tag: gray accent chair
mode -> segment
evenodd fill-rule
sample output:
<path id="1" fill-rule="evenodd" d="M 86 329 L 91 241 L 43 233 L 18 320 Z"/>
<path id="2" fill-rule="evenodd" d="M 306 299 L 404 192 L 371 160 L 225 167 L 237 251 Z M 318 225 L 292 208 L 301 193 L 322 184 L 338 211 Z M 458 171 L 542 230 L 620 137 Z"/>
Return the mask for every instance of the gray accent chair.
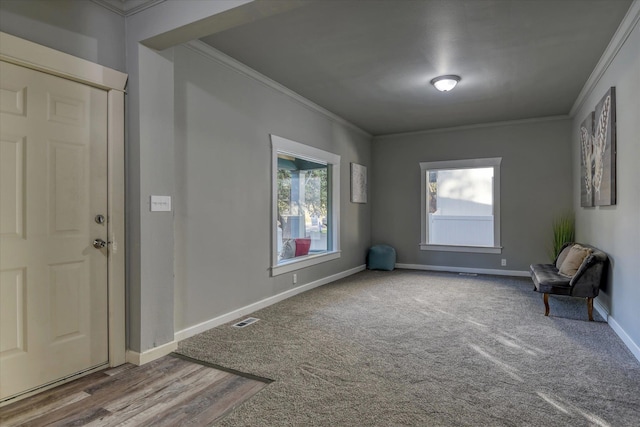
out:
<path id="1" fill-rule="evenodd" d="M 543 299 L 545 306 L 545 316 L 549 315 L 548 295 L 552 294 L 586 298 L 589 320 L 593 322 L 593 300 L 599 293 L 600 288 L 606 279 L 606 269 L 608 265 L 608 256 L 600 250 L 592 246 L 579 243 L 583 247 L 590 248 L 593 252 L 585 258 L 574 276 L 570 277 L 560 274 L 556 266 L 557 260 L 565 251 L 569 251 L 575 243 L 569 242 L 564 244 L 558 256 L 553 264 L 532 264 L 529 269 L 535 286 L 534 290 L 543 294 Z"/>

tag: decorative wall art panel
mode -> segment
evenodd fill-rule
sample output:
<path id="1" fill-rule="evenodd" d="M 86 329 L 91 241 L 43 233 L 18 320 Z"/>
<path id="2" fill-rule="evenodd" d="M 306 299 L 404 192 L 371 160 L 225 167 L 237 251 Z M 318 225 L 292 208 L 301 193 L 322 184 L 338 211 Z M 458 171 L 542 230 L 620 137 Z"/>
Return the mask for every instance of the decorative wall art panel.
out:
<path id="1" fill-rule="evenodd" d="M 580 183 L 581 193 L 580 198 L 582 207 L 616 205 L 616 121 L 615 98 L 615 87 L 611 87 L 596 106 L 594 112 L 589 113 L 580 126 L 581 179 Z"/>
<path id="2" fill-rule="evenodd" d="M 616 121 L 615 98 L 615 88 L 611 87 L 596 106 L 595 111 L 595 118 L 593 140 L 593 155 L 594 169 L 593 176 L 594 206 L 601 206 L 616 205 Z"/>
<path id="3" fill-rule="evenodd" d="M 593 146 L 592 142 L 593 128 L 594 112 L 590 112 L 580 126 L 581 174 L 580 189 L 581 187 L 581 207 L 593 207 Z"/>

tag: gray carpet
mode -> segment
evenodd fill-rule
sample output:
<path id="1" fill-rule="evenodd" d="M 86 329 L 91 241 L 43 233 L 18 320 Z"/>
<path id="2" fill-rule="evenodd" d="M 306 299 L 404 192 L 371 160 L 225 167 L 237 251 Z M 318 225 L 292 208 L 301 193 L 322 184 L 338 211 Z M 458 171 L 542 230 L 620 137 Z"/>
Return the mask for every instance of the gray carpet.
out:
<path id="1" fill-rule="evenodd" d="M 217 423 L 221 426 L 640 426 L 640 364 L 600 316 L 594 312 L 596 322 L 588 322 L 585 300 L 550 296 L 551 316 L 545 317 L 541 295 L 532 291 L 533 285 L 530 279 L 397 270 L 393 272 L 367 271 L 293 297 L 252 314 L 261 320 L 243 329 L 220 326 L 179 343 L 179 354 L 276 381 Z"/>

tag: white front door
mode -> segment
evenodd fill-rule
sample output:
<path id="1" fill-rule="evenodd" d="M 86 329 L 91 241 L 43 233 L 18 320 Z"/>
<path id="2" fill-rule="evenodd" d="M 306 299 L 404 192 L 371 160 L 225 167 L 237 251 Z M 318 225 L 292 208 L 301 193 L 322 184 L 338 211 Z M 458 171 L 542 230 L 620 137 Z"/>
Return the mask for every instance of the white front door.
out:
<path id="1" fill-rule="evenodd" d="M 4 62 L 0 62 L 0 380 L 0 401 L 108 363 L 108 335 L 107 248 L 94 248 L 94 239 L 107 240 L 107 92 L 89 86 Z"/>

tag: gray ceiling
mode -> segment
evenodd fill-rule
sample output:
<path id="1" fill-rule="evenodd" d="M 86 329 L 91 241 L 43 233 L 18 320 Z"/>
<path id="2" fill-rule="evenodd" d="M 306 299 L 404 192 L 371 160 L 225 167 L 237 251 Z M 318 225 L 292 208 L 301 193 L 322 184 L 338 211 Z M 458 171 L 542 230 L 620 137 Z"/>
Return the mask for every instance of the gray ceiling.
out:
<path id="1" fill-rule="evenodd" d="M 374 135 L 386 134 L 491 122 L 568 114 L 579 93 L 631 4 L 630 0 L 325 0 L 307 2 L 303 6 L 205 37 L 203 41 Z M 438 93 L 429 83 L 432 78 L 443 74 L 459 74 L 463 80 L 451 93 Z"/>

